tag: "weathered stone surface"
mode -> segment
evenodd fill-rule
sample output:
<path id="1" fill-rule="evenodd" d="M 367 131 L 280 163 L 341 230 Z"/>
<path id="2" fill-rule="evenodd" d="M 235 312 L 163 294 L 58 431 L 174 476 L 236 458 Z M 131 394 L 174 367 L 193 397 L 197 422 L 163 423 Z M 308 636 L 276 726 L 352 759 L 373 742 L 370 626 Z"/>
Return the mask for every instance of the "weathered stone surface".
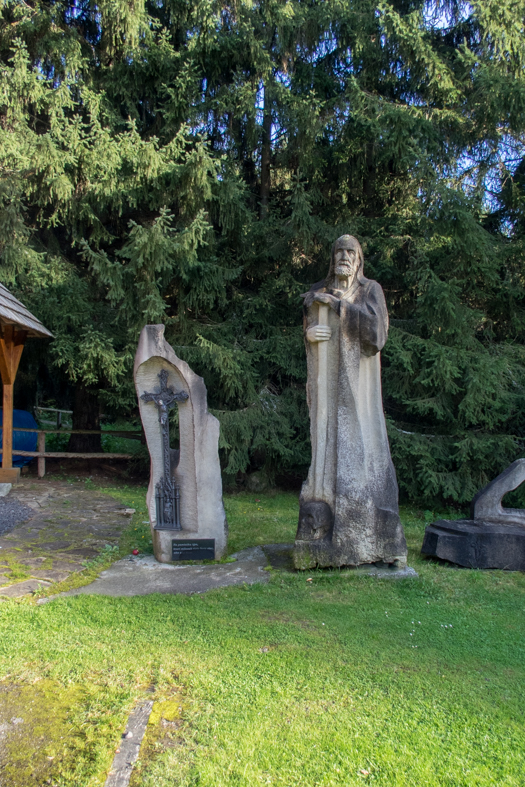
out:
<path id="1" fill-rule="evenodd" d="M 306 341 L 308 370 L 307 394 L 311 425 L 312 465 L 301 493 L 299 522 L 294 551 L 295 567 L 360 565 L 379 562 L 401 566 L 406 564 L 407 547 L 398 513 L 398 487 L 390 453 L 382 404 L 380 370 L 380 351 L 387 340 L 388 316 L 383 292 L 379 284 L 364 277 L 362 249 L 353 236 L 343 236 L 334 243 L 330 268 L 327 279 L 314 285 L 305 296 L 304 325 Z"/>
<path id="2" fill-rule="evenodd" d="M 129 783 L 135 762 L 138 758 L 142 740 L 144 736 L 153 705 L 153 701 L 145 701 L 131 712 L 126 729 L 113 761 L 112 766 L 105 783 L 105 787 L 126 787 Z"/>
<path id="3" fill-rule="evenodd" d="M 506 493 L 515 489 L 525 480 L 525 459 L 518 459 L 495 479 L 476 494 L 471 503 L 471 520 L 440 520 L 426 527 L 422 550 L 423 554 L 452 562 L 465 567 L 483 569 L 500 569 L 525 571 L 525 511 L 516 509 L 505 509 L 501 504 L 502 498 Z"/>
<path id="4" fill-rule="evenodd" d="M 259 471 L 251 473 L 247 475 L 246 480 L 246 489 L 251 492 L 258 493 L 265 492 L 268 488 L 269 484 L 268 479 L 265 474 Z"/>
<path id="5" fill-rule="evenodd" d="M 29 579 L 10 586 L 0 588 L 0 596 L 11 598 L 17 598 L 26 595 L 35 591 L 42 587 L 48 587 L 51 583 L 36 579 Z"/>
<path id="6" fill-rule="evenodd" d="M 471 505 L 471 519 L 476 521 L 481 520 L 492 522 L 525 525 L 525 510 L 503 508 L 502 499 L 506 493 L 514 490 L 525 481 L 525 459 L 517 459 L 496 478 L 474 496 Z"/>
<path id="7" fill-rule="evenodd" d="M 32 570 L 31 573 L 32 578 L 45 580 L 45 581 L 50 583 L 61 582 L 68 578 L 72 572 L 70 570 L 48 569 L 41 569 L 37 570 Z M 82 567 L 76 566 L 74 570 L 81 570 Z"/>
<path id="8" fill-rule="evenodd" d="M 17 562 L 23 565 L 32 570 L 41 569 L 43 563 L 48 560 L 48 556 L 29 557 L 24 555 L 23 557 L 19 558 Z M 29 553 L 32 554 L 32 549 Z"/>
<path id="9" fill-rule="evenodd" d="M 215 555 L 218 559 L 225 554 L 227 542 L 227 525 L 222 496 L 222 483 L 218 452 L 219 421 L 208 412 L 206 387 L 202 378 L 195 374 L 185 362 L 179 359 L 164 338 L 164 325 L 148 325 L 142 330 L 135 359 L 134 376 L 142 421 L 151 458 L 151 471 L 147 499 L 155 556 L 162 563 L 172 562 L 172 539 L 215 539 Z M 187 392 L 187 400 L 178 402 L 179 416 L 180 452 L 177 463 L 171 459 L 172 475 L 180 489 L 180 509 L 182 530 L 177 531 L 156 528 L 157 518 L 155 500 L 155 487 L 164 476 L 163 438 L 158 409 L 154 402 L 146 402 L 141 398 L 144 394 L 159 390 L 159 374 L 164 369 L 168 375 L 167 387 L 176 392 Z"/>
<path id="10" fill-rule="evenodd" d="M 68 549 L 67 551 L 67 555 L 70 556 L 80 557 L 86 560 L 94 557 L 98 554 L 98 550 L 92 547 L 84 547 L 86 548 Z"/>
<path id="11" fill-rule="evenodd" d="M 64 573 L 68 576 L 73 573 L 78 571 L 82 571 L 84 567 L 83 562 L 75 562 L 62 559 L 61 555 L 53 555 L 53 562 L 52 571 L 58 571 Z"/>
<path id="12" fill-rule="evenodd" d="M 380 579 L 411 579 L 419 577 L 417 573 L 412 567 L 407 565 L 385 564 L 380 562 L 373 564 L 364 564 L 351 569 L 358 575 L 362 575 L 374 577 Z"/>
<path id="13" fill-rule="evenodd" d="M 525 527 L 470 520 L 440 520 L 426 527 L 422 550 L 423 554 L 449 561 L 468 568 L 517 570 L 525 571 Z"/>
<path id="14" fill-rule="evenodd" d="M 349 566 L 342 570 L 351 574 L 371 576 L 382 579 L 394 579 L 417 578 L 418 574 L 414 569 L 406 565 L 387 564 L 381 562 L 373 564 L 362 564 L 358 566 Z M 294 544 L 269 544 L 262 547 L 263 550 L 272 568 L 282 571 L 290 571 L 294 568 L 293 559 Z"/>
<path id="15" fill-rule="evenodd" d="M 275 569 L 289 571 L 293 570 L 293 552 L 294 544 L 277 543 L 262 546 L 263 551 L 266 556 L 271 567 Z"/>
<path id="16" fill-rule="evenodd" d="M 83 483 L 57 480 L 46 475 L 45 479 L 22 478 L 19 485 L 9 495 L 30 508 L 32 515 L 28 522 L 18 524 L 10 534 L 0 534 L 0 584 L 3 588 L 12 587 L 8 594 L 22 595 L 33 592 L 38 584 L 38 580 L 61 581 L 74 572 L 83 570 L 86 558 L 94 557 L 107 545 L 116 545 L 122 532 L 129 524 L 129 518 L 121 515 L 122 505 L 107 495 L 95 490 L 87 490 Z M 32 579 L 15 584 L 8 567 L 10 562 L 24 566 Z M 80 510 L 85 516 L 76 516 Z"/>
<path id="17" fill-rule="evenodd" d="M 41 548 L 47 551 L 58 551 L 62 552 L 72 546 L 72 541 L 48 541 L 50 542 L 45 542 L 41 544 Z"/>

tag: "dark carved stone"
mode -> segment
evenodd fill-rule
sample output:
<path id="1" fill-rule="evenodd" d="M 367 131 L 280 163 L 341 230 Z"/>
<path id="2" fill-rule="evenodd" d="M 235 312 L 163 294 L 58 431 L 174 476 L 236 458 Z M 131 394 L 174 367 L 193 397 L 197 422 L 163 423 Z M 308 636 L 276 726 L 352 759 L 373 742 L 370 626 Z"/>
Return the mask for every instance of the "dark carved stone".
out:
<path id="1" fill-rule="evenodd" d="M 525 459 L 519 459 L 514 462 L 495 479 L 475 495 L 472 501 L 470 514 L 472 520 L 477 521 L 481 520 L 506 524 L 514 523 L 525 526 L 525 510 L 513 509 L 506 509 L 502 507 L 502 498 L 509 492 L 514 490 L 525 481 Z"/>
<path id="2" fill-rule="evenodd" d="M 513 463 L 495 479 L 474 496 L 471 506 L 471 520 L 440 520 L 426 527 L 422 550 L 423 554 L 452 562 L 465 567 L 474 568 L 487 568 L 525 571 L 525 511 L 503 508 L 501 502 L 504 495 L 518 487 L 525 479 L 525 459 L 519 459 Z"/>
<path id="3" fill-rule="evenodd" d="M 303 503 L 300 508 L 299 519 L 299 524 L 296 538 L 299 540 L 316 540 L 321 539 L 331 534 L 333 523 L 333 515 L 329 505 L 323 501 L 311 501 Z"/>
<path id="4" fill-rule="evenodd" d="M 180 530 L 180 489 L 175 483 L 172 476 L 175 466 L 172 462 L 175 457 L 177 465 L 180 458 L 180 451 L 172 450 L 169 444 L 169 411 L 176 403 L 185 402 L 188 398 L 187 392 L 183 391 L 175 392 L 167 386 L 168 372 L 163 368 L 159 374 L 160 387 L 159 391 L 154 393 L 146 392 L 140 396 L 144 402 L 153 402 L 159 410 L 159 421 L 161 425 L 163 444 L 164 475 L 157 483 L 155 489 L 156 510 L 157 516 L 156 529 L 171 529 Z"/>

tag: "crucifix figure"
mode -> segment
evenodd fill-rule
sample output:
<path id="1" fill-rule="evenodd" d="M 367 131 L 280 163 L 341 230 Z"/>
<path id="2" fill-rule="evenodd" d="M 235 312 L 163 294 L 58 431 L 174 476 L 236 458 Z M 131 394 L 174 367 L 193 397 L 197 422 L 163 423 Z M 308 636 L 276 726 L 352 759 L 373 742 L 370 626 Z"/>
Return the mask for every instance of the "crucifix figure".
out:
<path id="1" fill-rule="evenodd" d="M 156 484 L 157 522 L 157 528 L 181 529 L 179 509 L 179 488 L 175 485 L 172 475 L 169 435 L 169 410 L 177 403 L 186 401 L 189 397 L 186 391 L 175 392 L 167 386 L 168 374 L 167 369 L 162 369 L 158 376 L 160 381 L 160 390 L 155 393 L 143 393 L 141 399 L 145 402 L 153 402 L 159 410 L 159 422 L 162 426 L 164 477 Z"/>

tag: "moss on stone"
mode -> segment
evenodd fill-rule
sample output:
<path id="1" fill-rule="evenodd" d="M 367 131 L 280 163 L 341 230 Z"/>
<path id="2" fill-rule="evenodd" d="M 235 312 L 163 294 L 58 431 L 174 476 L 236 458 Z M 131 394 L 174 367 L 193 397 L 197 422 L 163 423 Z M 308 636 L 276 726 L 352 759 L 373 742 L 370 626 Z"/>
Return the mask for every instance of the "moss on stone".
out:
<path id="1" fill-rule="evenodd" d="M 184 708 L 182 695 L 178 694 L 174 696 L 157 698 L 154 702 L 140 750 L 139 759 L 132 774 L 129 787 L 140 787 L 143 783 L 143 777 L 157 757 L 180 743 L 180 729 L 182 725 L 182 719 Z"/>
<path id="2" fill-rule="evenodd" d="M 0 762 L 0 780 L 3 787 L 36 787 L 47 783 L 68 757 L 69 748 L 67 744 L 69 732 L 68 718 L 73 707 L 82 699 L 83 689 L 76 685 L 64 687 L 49 678 L 32 685 L 9 685 L 0 687 Z"/>
<path id="3" fill-rule="evenodd" d="M 3 556 L 5 561 L 5 565 L 9 572 L 9 580 L 24 580 L 30 578 L 31 575 L 27 567 L 17 561 L 12 557 L 8 554 Z"/>

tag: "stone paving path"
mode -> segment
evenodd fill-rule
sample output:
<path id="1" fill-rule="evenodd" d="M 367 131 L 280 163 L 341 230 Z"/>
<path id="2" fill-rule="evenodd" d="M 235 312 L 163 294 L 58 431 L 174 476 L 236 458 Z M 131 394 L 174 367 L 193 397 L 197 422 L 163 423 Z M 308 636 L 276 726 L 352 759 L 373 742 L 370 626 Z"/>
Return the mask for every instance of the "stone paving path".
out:
<path id="1" fill-rule="evenodd" d="M 23 480 L 8 494 L 33 510 L 33 515 L 7 533 L 0 534 L 0 597 L 14 598 L 32 594 L 40 588 L 67 579 L 72 573 L 83 570 L 85 562 L 95 558 L 107 545 L 116 546 L 123 531 L 128 525 L 131 511 L 103 492 L 87 489 L 83 482 L 32 478 Z M 90 593 L 114 596 L 141 595 L 152 593 L 200 593 L 213 588 L 236 584 L 268 581 L 268 575 L 264 570 L 267 565 L 279 570 L 291 570 L 291 544 L 275 544 L 245 550 L 237 555 L 237 563 L 214 565 L 180 565 L 172 566 L 157 564 L 154 558 L 125 559 L 115 563 L 90 585 L 59 595 L 75 595 Z M 384 578 L 401 578 L 418 576 L 410 567 L 396 570 L 374 566 L 364 566 L 354 571 Z"/>
<path id="2" fill-rule="evenodd" d="M 9 533 L 0 535 L 0 597 L 19 597 L 33 592 L 54 582 L 63 581 L 74 572 L 83 570 L 85 562 L 97 556 L 106 545 L 116 545 L 122 532 L 129 523 L 129 510 L 109 496 L 97 491 L 85 489 L 85 483 L 45 479 L 23 479 L 8 494 L 33 510 L 31 518 L 19 524 Z"/>

